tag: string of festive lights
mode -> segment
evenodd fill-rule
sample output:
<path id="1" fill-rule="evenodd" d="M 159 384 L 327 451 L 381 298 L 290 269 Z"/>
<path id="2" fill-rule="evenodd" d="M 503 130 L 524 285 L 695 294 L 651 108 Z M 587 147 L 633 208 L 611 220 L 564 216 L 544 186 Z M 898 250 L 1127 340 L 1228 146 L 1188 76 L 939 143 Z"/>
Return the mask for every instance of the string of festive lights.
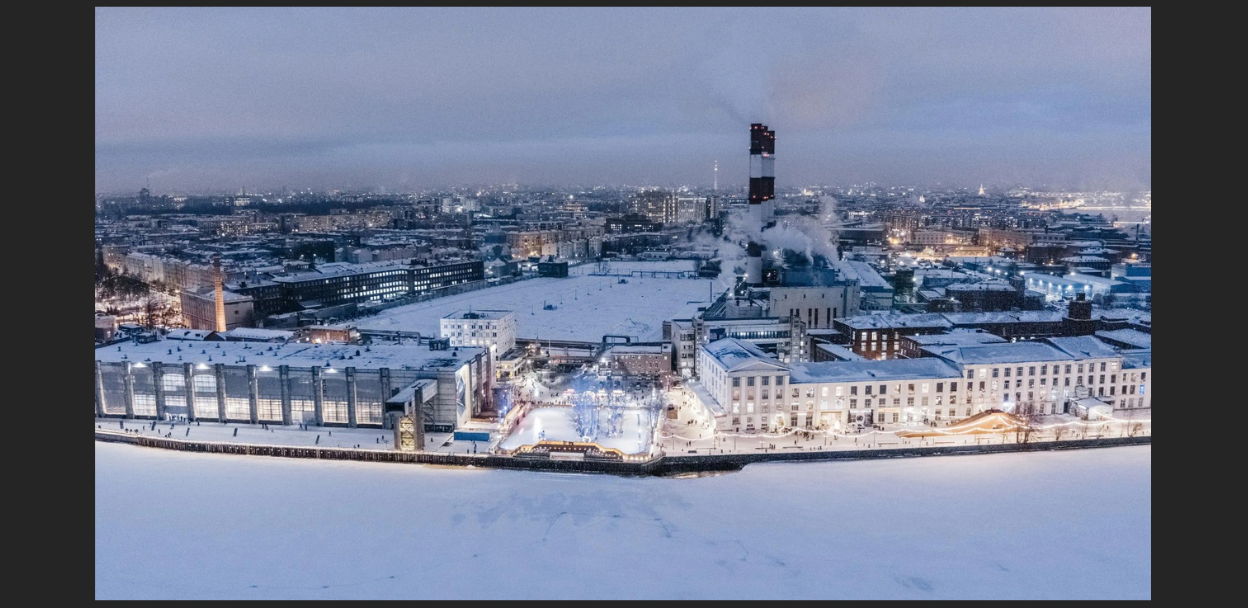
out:
<path id="1" fill-rule="evenodd" d="M 1088 427 L 1099 426 L 1106 427 L 1113 422 L 1151 424 L 1151 418 L 1138 420 L 1107 417 L 1105 419 L 1093 422 L 1077 420 L 1038 426 L 1030 426 L 1013 424 L 1004 427 L 985 429 L 977 425 L 979 421 L 942 428 L 875 430 L 857 434 L 841 433 L 832 430 L 800 429 L 791 429 L 785 432 L 775 434 L 763 433 L 750 434 L 746 433 L 720 432 L 714 436 L 725 437 L 759 439 L 777 439 L 791 436 L 799 432 L 829 436 L 852 438 L 866 437 L 874 435 L 889 435 L 900 436 L 899 433 L 954 435 L 983 434 L 1000 434 L 1026 430 L 1041 431 L 1073 425 L 1080 425 Z M 707 438 L 693 438 L 680 435 L 659 433 L 661 438 L 668 439 L 673 438 L 686 441 L 701 441 Z"/>

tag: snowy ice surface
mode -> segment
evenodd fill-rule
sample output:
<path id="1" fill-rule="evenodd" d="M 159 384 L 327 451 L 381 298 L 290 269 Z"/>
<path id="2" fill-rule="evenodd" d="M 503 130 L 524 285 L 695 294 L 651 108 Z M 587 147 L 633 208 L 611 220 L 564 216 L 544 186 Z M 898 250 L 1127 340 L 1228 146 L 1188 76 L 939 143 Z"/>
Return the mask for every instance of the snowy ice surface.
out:
<path id="1" fill-rule="evenodd" d="M 692 317 L 699 307 L 709 306 L 712 293 L 716 297 L 731 284 L 727 273 L 718 279 L 627 278 L 628 284 L 618 284 L 620 277 L 589 275 L 597 270 L 596 263 L 571 268 L 569 278 L 535 278 L 398 307 L 354 321 L 362 329 L 418 331 L 425 335 L 437 335 L 441 317 L 468 308 L 511 310 L 516 313 L 518 337 L 589 341 L 600 341 L 605 334 L 628 335 L 642 341 L 662 340 L 662 321 Z M 613 262 L 608 272 L 626 274 L 633 270 L 693 270 L 693 261 L 671 262 Z M 554 305 L 556 310 L 544 310 L 546 304 Z"/>
<path id="2" fill-rule="evenodd" d="M 686 479 L 626 477 L 185 453 L 116 444 L 96 443 L 96 598 L 101 599 L 470 599 L 686 598 L 921 599 L 1146 599 L 1151 597 L 1151 446 L 1086 450 L 885 460 L 757 464 L 727 475 Z"/>

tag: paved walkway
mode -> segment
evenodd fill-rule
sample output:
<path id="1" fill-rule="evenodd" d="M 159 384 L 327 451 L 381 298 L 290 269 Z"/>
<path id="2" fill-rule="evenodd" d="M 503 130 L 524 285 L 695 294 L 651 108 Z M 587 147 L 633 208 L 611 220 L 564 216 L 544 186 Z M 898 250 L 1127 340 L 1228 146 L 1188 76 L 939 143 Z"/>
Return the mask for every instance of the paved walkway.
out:
<path id="1" fill-rule="evenodd" d="M 197 422 L 156 422 L 154 429 L 151 420 L 106 418 L 96 418 L 95 423 L 98 428 L 111 431 L 129 431 L 143 436 L 204 441 L 308 447 L 315 446 L 324 447 L 393 450 L 393 431 L 373 428 L 307 427 L 274 425 L 268 426 L 232 422 L 224 423 L 203 421 Z M 473 441 L 452 441 L 452 433 L 426 433 L 425 451 L 447 453 L 474 453 Z M 483 454 L 489 447 L 482 442 L 475 442 L 477 451 Z"/>
<path id="2" fill-rule="evenodd" d="M 861 433 L 844 433 L 796 430 L 780 433 L 714 433 L 712 421 L 694 408 L 678 407 L 676 419 L 667 418 L 660 434 L 660 445 L 666 454 L 715 454 L 754 453 L 766 451 L 815 451 L 955 445 L 977 445 L 1020 442 L 1022 438 L 1016 432 L 972 433 L 956 424 L 942 427 L 934 427 L 918 424 L 884 424 L 884 430 L 867 430 Z M 1124 437 L 1132 434 L 1147 435 L 1151 433 L 1151 417 L 1108 421 L 1084 421 L 1068 415 L 1046 416 L 1037 423 L 1038 430 L 1031 433 L 1028 442 L 1053 441 L 1110 437 Z M 928 437 L 901 438 L 896 433 L 909 430 L 936 434 Z"/>

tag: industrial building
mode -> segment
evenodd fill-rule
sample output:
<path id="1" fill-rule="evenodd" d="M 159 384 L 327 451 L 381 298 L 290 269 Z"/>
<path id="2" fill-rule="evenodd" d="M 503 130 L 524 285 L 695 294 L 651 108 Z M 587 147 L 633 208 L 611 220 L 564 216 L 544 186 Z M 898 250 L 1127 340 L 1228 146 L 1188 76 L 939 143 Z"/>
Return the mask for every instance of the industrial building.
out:
<path id="1" fill-rule="evenodd" d="M 697 350 L 699 346 L 725 338 L 741 340 L 784 363 L 808 361 L 811 355 L 806 333 L 813 330 L 831 330 L 835 318 L 858 314 L 864 297 L 863 280 L 854 266 L 821 256 L 769 247 L 765 240 L 775 226 L 774 185 L 775 132 L 756 122 L 750 126 L 750 170 L 745 222 L 749 227 L 749 239 L 746 243 L 745 275 L 733 289 L 720 295 L 696 317 L 671 320 L 665 326 L 664 336 L 673 341 L 674 369 L 683 377 L 697 377 Z M 892 288 L 867 264 L 859 262 L 872 287 L 884 292 L 882 300 L 891 304 Z M 830 231 L 825 244 L 828 250 L 834 250 Z M 871 297 L 880 299 L 874 290 Z"/>
<path id="2" fill-rule="evenodd" d="M 801 318 L 809 329 L 827 329 L 833 327 L 833 319 L 857 314 L 859 310 L 859 300 L 861 293 L 859 286 L 849 281 L 839 281 L 832 279 L 827 284 L 813 285 L 798 281 L 794 281 L 768 288 L 768 311 L 770 316 L 785 318 L 795 317 Z"/>
<path id="3" fill-rule="evenodd" d="M 894 297 L 894 286 L 881 276 L 875 269 L 865 262 L 852 260 L 842 261 L 838 266 L 845 278 L 850 281 L 856 282 L 859 292 L 860 308 L 870 310 L 887 310 L 892 308 Z"/>
<path id="4" fill-rule="evenodd" d="M 180 303 L 184 323 L 191 329 L 217 330 L 216 305 L 216 294 L 212 287 L 196 289 L 188 289 L 180 292 Z M 256 322 L 253 297 L 230 291 L 223 291 L 226 326 L 226 330 L 242 327 L 253 327 Z"/>
<path id="5" fill-rule="evenodd" d="M 1024 301 L 1024 292 L 1005 281 L 995 280 L 972 282 L 961 282 L 948 285 L 944 289 L 944 296 L 957 302 L 962 311 L 978 311 L 983 312 L 1002 311 L 1028 308 Z M 1034 302 L 1033 306 L 1043 302 Z"/>
<path id="6" fill-rule="evenodd" d="M 386 403 L 404 391 L 415 401 L 425 430 L 450 431 L 469 421 L 473 415 L 491 408 L 492 363 L 484 348 L 472 347 L 436 351 L 425 345 L 373 343 L 369 345 L 158 340 L 153 342 L 110 345 L 95 350 L 95 412 L 97 416 L 167 420 L 173 417 L 254 423 L 390 428 Z"/>
<path id="7" fill-rule="evenodd" d="M 1081 293 L 1090 299 L 1102 300 L 1108 297 L 1125 300 L 1141 298 L 1151 292 L 1151 276 L 1126 276 L 1113 278 L 1080 273 L 1058 275 L 1036 272 L 1029 272 L 1022 275 L 1026 281 L 1027 288 L 1043 293 L 1048 301 L 1068 299 Z"/>
<path id="8" fill-rule="evenodd" d="M 384 262 L 368 264 L 331 263 L 322 265 L 311 271 L 228 285 L 228 290 L 243 295 L 253 297 L 256 318 L 262 318 L 271 315 L 345 304 L 353 304 L 390 299 L 427 292 L 456 285 L 484 280 L 484 263 L 480 261 L 459 262 L 436 265 L 425 265 L 413 260 L 407 263 Z"/>

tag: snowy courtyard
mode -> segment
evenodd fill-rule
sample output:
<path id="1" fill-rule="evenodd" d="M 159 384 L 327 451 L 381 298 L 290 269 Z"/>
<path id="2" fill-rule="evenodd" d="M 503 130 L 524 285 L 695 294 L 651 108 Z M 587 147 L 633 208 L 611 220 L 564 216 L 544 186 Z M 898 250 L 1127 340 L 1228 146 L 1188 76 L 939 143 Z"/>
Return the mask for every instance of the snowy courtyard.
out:
<path id="1" fill-rule="evenodd" d="M 1151 585 L 1151 446 L 1027 453 L 861 461 L 754 464 L 737 473 L 693 478 L 643 478 L 185 453 L 96 442 L 96 599 L 763 599 L 1148 599 Z"/>

